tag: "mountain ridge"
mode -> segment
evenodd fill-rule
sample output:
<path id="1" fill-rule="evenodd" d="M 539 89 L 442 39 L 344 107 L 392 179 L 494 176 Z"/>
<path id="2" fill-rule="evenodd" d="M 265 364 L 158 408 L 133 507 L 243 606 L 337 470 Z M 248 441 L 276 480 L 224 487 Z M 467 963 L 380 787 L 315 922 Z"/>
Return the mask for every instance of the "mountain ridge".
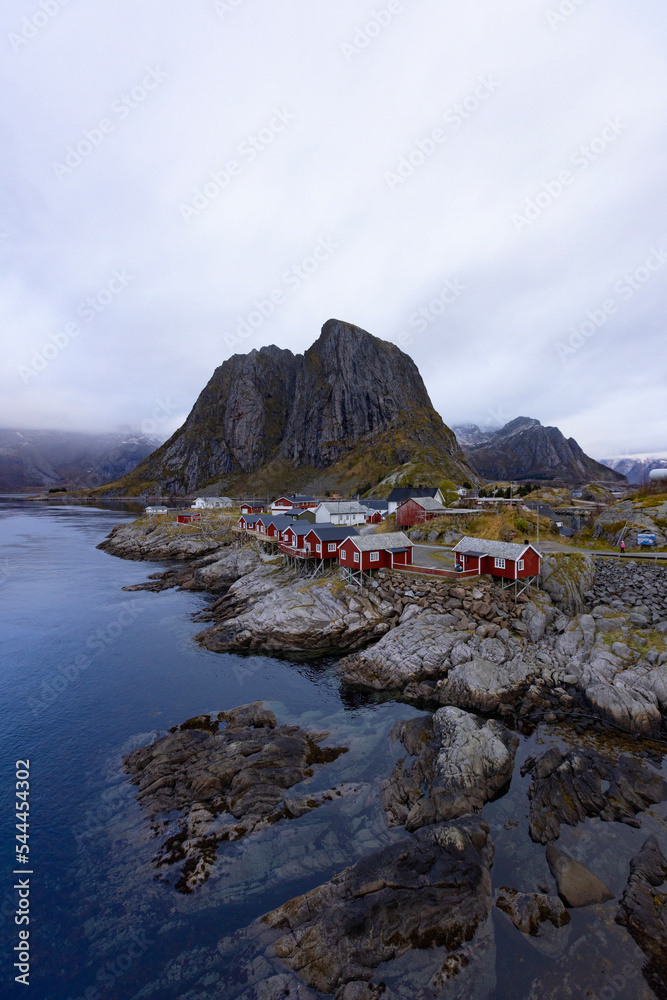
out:
<path id="1" fill-rule="evenodd" d="M 479 474 L 490 480 L 506 481 L 512 479 L 560 480 L 583 483 L 592 481 L 625 482 L 624 475 L 596 461 L 585 454 L 574 438 L 566 438 L 557 427 L 543 425 L 535 418 L 519 416 L 497 430 L 485 432 L 475 425 L 464 425 L 459 428 L 463 440 L 478 443 L 464 445 L 465 455 Z"/>
<path id="2" fill-rule="evenodd" d="M 112 432 L 99 434 L 73 431 L 39 430 L 0 428 L 0 492 L 13 492 L 46 488 L 92 488 L 131 472 L 159 443 L 157 439 L 140 432 Z"/>
<path id="3" fill-rule="evenodd" d="M 453 432 L 447 427 L 433 407 L 415 362 L 395 345 L 374 336 L 351 323 L 331 319 L 325 323 L 318 339 L 301 355 L 273 345 L 233 356 L 220 365 L 200 394 L 182 427 L 129 475 L 104 487 L 112 495 L 151 495 L 163 492 L 184 495 L 219 482 L 221 492 L 305 488 L 339 488 L 351 492 L 365 492 L 391 474 L 408 481 L 422 473 L 437 481 L 481 481 L 468 464 Z"/>

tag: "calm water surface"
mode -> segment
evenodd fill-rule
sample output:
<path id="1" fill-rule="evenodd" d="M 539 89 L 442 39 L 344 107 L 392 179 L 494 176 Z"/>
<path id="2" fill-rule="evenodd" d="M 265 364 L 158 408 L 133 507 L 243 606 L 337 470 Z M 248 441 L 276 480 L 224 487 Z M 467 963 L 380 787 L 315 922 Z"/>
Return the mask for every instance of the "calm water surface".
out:
<path id="1" fill-rule="evenodd" d="M 121 587 L 140 582 L 161 565 L 123 561 L 95 549 L 116 523 L 137 514 L 116 509 L 36 504 L 0 498 L 0 604 L 2 644 L 0 722 L 0 786 L 2 849 L 1 907 L 3 995 L 22 995 L 13 980 L 11 949 L 16 942 L 13 920 L 14 815 L 11 811 L 15 760 L 31 759 L 30 823 L 32 995 L 42 1000 L 152 997 L 156 1000 L 177 1000 L 206 974 L 211 988 L 198 996 L 225 996 L 235 981 L 234 957 L 221 958 L 215 945 L 273 907 L 321 882 L 367 853 L 404 835 L 385 828 L 378 789 L 400 753 L 387 737 L 393 722 L 419 713 L 397 703 L 355 705 L 341 694 L 334 663 L 312 666 L 262 657 L 217 654 L 200 648 L 191 638 L 201 627 L 191 618 L 207 604 L 206 596 L 173 591 L 124 593 Z M 281 721 L 329 731 L 333 742 L 350 747 L 350 752 L 316 773 L 309 786 L 317 790 L 345 781 L 358 783 L 360 793 L 220 849 L 210 880 L 190 897 L 177 893 L 170 882 L 157 880 L 151 861 L 157 848 L 120 765 L 123 755 L 173 725 L 200 713 L 226 709 L 262 698 Z M 641 974 L 644 959 L 624 930 L 614 925 L 615 903 L 573 912 L 572 925 L 543 941 L 524 937 L 499 913 L 494 913 L 495 957 L 478 996 L 503 1000 L 558 996 L 558 983 L 581 964 L 581 980 L 620 997 L 654 997 Z M 576 738 L 567 728 L 552 729 L 522 740 L 510 793 L 484 809 L 497 848 L 492 882 L 531 891 L 548 875 L 542 847 L 531 843 L 527 831 L 527 781 L 519 776 L 519 764 L 527 755 Z M 666 847 L 663 805 L 644 817 L 642 830 L 594 821 L 564 831 L 560 842 L 620 894 L 627 878 L 627 860 L 653 831 Z M 636 976 L 619 987 L 622 969 L 634 968 Z"/>

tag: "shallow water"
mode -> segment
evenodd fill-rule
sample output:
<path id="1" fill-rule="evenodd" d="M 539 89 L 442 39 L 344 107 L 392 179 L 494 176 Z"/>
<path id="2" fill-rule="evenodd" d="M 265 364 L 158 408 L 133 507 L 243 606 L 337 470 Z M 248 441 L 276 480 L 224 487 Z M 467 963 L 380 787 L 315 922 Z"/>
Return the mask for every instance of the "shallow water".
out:
<path id="1" fill-rule="evenodd" d="M 40 504 L 0 499 L 0 595 L 2 647 L 0 720 L 3 882 L 0 889 L 5 971 L 14 941 L 12 880 L 14 817 L 10 810 L 14 761 L 31 759 L 31 929 L 33 993 L 42 1000 L 66 998 L 147 997 L 175 1000 L 207 975 L 199 996 L 234 996 L 238 943 L 222 956 L 215 945 L 264 913 L 403 834 L 387 830 L 379 803 L 379 786 L 401 751 L 387 739 L 394 721 L 420 713 L 396 702 L 360 704 L 341 693 L 334 664 L 307 665 L 263 657 L 217 654 L 200 648 L 191 637 L 201 627 L 190 619 L 207 604 L 207 596 L 173 591 L 123 593 L 122 586 L 140 582 L 161 565 L 121 561 L 94 548 L 116 523 L 137 515 L 98 507 Z M 209 882 L 189 896 L 175 892 L 172 878 L 159 879 L 151 862 L 157 847 L 120 765 L 123 755 L 169 727 L 197 714 L 230 708 L 262 698 L 281 721 L 331 732 L 330 742 L 351 748 L 348 753 L 317 771 L 307 786 L 313 790 L 352 781 L 359 791 L 296 819 L 220 848 Z M 523 936 L 495 909 L 485 974 L 467 996 L 501 999 L 558 997 L 561 983 L 573 975 L 587 996 L 654 997 L 640 972 L 645 959 L 624 930 L 614 924 L 616 903 L 572 911 L 572 925 L 536 939 Z M 492 883 L 534 892 L 540 880 L 551 882 L 542 847 L 529 841 L 527 779 L 518 769 L 524 758 L 558 743 L 577 745 L 582 741 L 566 726 L 553 726 L 522 739 L 510 792 L 484 809 L 496 847 Z M 642 830 L 591 820 L 575 828 L 565 827 L 558 843 L 588 866 L 618 894 L 624 887 L 629 859 L 653 831 L 667 848 L 664 803 L 644 815 Z M 409 961 L 396 982 L 388 968 L 384 979 L 397 992 L 410 981 Z M 436 953 L 419 953 L 410 960 L 423 968 L 438 961 Z M 457 981 L 443 996 L 459 996 Z"/>

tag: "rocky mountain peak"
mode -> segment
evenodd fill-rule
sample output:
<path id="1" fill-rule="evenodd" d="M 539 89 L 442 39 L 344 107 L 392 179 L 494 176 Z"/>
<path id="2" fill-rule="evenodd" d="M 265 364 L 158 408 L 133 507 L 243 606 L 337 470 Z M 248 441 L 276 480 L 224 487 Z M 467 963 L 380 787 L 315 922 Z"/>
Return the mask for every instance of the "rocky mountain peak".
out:
<path id="1" fill-rule="evenodd" d="M 294 469 L 322 470 L 331 467 L 362 447 L 382 446 L 381 458 L 374 454 L 379 473 L 407 463 L 416 453 L 430 452 L 429 463 L 440 470 L 439 477 L 455 475 L 458 480 L 473 477 L 455 437 L 434 409 L 415 363 L 395 345 L 375 337 L 353 324 L 332 318 L 325 323 L 317 340 L 301 356 L 273 345 L 229 358 L 217 369 L 196 402 L 184 425 L 138 469 L 134 477 L 175 493 L 187 493 L 221 477 L 252 473 L 278 461 L 288 462 Z"/>

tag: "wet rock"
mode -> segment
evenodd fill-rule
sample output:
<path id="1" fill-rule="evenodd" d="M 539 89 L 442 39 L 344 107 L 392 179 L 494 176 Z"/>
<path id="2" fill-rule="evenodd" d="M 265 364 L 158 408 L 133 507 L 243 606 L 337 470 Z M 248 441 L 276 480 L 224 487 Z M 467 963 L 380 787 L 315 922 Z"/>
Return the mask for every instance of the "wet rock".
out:
<path id="1" fill-rule="evenodd" d="M 305 581 L 278 566 L 262 566 L 231 585 L 226 595 L 205 616 L 217 623 L 194 637 L 202 646 L 215 651 L 248 651 L 312 657 L 344 654 L 359 649 L 380 638 L 388 629 L 396 613 L 385 614 L 369 602 L 364 611 L 351 611 L 348 604 L 355 588 L 341 588 L 340 581 L 331 577 L 313 581 Z"/>
<path id="2" fill-rule="evenodd" d="M 529 828 L 532 840 L 545 844 L 559 837 L 562 823 L 574 826 L 588 817 L 598 816 L 604 821 L 620 821 L 639 826 L 636 815 L 650 805 L 667 799 L 667 781 L 643 762 L 631 758 L 621 757 L 615 762 L 590 749 L 564 751 L 553 747 L 537 760 L 529 758 L 521 768 L 522 775 L 529 773 L 533 779 L 528 791 L 530 802 Z"/>
<path id="3" fill-rule="evenodd" d="M 397 959 L 411 952 L 443 947 L 455 956 L 488 918 L 492 904 L 489 870 L 493 854 L 487 823 L 471 818 L 419 829 L 414 835 L 366 858 L 332 878 L 328 883 L 292 900 L 263 917 L 261 922 L 278 932 L 271 950 L 310 987 L 325 993 L 369 979 L 379 966 Z"/>
<path id="4" fill-rule="evenodd" d="M 554 927 L 559 928 L 569 924 L 571 919 L 561 900 L 557 896 L 547 895 L 540 893 L 522 893 L 515 889 L 507 887 L 500 887 L 496 901 L 496 906 L 508 915 L 515 927 L 524 933 L 532 935 L 537 935 L 543 922 L 549 920 Z"/>
<path id="5" fill-rule="evenodd" d="M 496 720 L 483 720 L 460 709 L 449 706 L 438 710 L 434 715 L 397 723 L 392 730 L 392 739 L 400 739 L 413 760 L 408 764 L 399 762 L 383 788 L 383 803 L 390 826 L 404 825 L 410 832 L 432 823 L 453 819 L 466 814 L 479 813 L 486 802 L 494 798 L 511 780 L 518 738 Z"/>
<path id="6" fill-rule="evenodd" d="M 578 862 L 566 852 L 549 843 L 546 850 L 546 859 L 552 874 L 556 881 L 558 893 L 566 905 L 573 908 L 606 902 L 613 898 L 613 894 L 604 883 L 603 883 L 584 866 Z"/>
<path id="7" fill-rule="evenodd" d="M 176 888 L 187 893 L 208 878 L 218 842 L 237 840 L 280 820 L 297 818 L 337 796 L 352 791 L 352 786 L 298 797 L 288 796 L 287 791 L 313 775 L 313 766 L 334 761 L 346 748 L 319 746 L 328 733 L 305 731 L 296 726 L 278 725 L 274 715 L 259 702 L 214 715 L 192 718 L 149 745 L 135 750 L 124 758 L 124 768 L 138 788 L 137 799 L 149 817 L 160 817 L 160 826 L 168 832 L 156 861 L 159 867 L 176 862 L 185 862 Z M 164 819 L 176 810 L 181 815 L 175 827 Z"/>
<path id="8" fill-rule="evenodd" d="M 123 587 L 127 591 L 147 591 L 158 592 L 175 587 L 185 590 L 219 592 L 240 578 L 256 569 L 262 563 L 259 553 L 250 547 L 238 548 L 227 546 L 197 560 L 151 575 L 146 583 Z"/>
<path id="9" fill-rule="evenodd" d="M 651 836 L 644 843 L 640 851 L 631 860 L 628 882 L 621 899 L 616 921 L 626 928 L 650 961 L 651 969 L 647 978 L 657 978 L 664 985 L 667 980 L 667 893 L 658 890 L 667 878 L 667 860 L 656 838 Z"/>

